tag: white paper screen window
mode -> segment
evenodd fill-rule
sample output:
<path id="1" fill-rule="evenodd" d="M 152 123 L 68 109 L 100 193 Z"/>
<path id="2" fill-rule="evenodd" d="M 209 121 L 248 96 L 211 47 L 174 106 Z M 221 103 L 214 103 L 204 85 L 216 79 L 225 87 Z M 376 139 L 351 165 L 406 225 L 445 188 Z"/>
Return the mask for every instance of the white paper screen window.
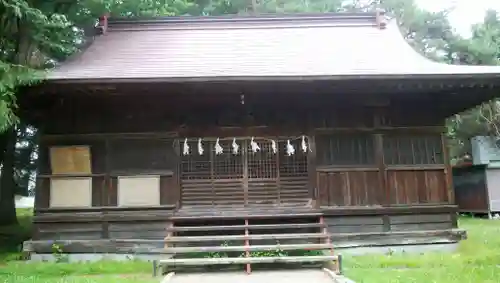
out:
<path id="1" fill-rule="evenodd" d="M 50 190 L 50 207 L 92 207 L 92 182 L 91 178 L 85 177 L 86 178 L 59 178 L 51 179 Z"/>
<path id="2" fill-rule="evenodd" d="M 122 207 L 143 206 L 160 206 L 160 176 L 131 176 L 129 177 L 118 177 L 118 206 Z"/>

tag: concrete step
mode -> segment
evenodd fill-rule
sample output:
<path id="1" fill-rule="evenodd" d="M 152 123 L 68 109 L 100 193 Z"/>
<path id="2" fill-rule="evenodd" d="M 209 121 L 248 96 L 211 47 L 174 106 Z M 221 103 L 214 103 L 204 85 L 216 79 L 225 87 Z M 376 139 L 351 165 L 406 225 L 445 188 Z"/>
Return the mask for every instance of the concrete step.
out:
<path id="1" fill-rule="evenodd" d="M 286 234 L 265 234 L 243 235 L 228 235 L 206 236 L 180 236 L 166 237 L 164 241 L 172 243 L 194 242 L 217 241 L 225 241 L 248 240 L 273 240 L 296 239 L 323 239 L 329 237 L 329 234 L 319 233 L 290 233 Z"/>
<path id="2" fill-rule="evenodd" d="M 338 256 L 332 255 L 325 255 L 323 256 L 293 256 L 271 257 L 249 257 L 227 258 L 193 258 L 181 259 L 177 258 L 163 259 L 159 261 L 160 264 L 170 266 L 174 265 L 181 266 L 215 265 L 228 264 L 241 264 L 264 263 L 304 263 L 336 261 L 338 260 Z"/>
<path id="3" fill-rule="evenodd" d="M 331 244 L 292 244 L 286 245 L 261 245 L 239 246 L 218 246 L 196 247 L 166 247 L 164 252 L 170 254 L 194 253 L 199 252 L 223 252 L 254 251 L 258 251 L 295 250 L 327 250 L 333 248 Z"/>

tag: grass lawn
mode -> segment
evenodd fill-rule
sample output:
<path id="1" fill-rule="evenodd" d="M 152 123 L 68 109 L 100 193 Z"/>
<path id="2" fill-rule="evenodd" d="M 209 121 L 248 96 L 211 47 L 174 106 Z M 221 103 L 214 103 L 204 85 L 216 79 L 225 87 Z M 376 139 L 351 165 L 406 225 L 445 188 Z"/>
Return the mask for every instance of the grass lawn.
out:
<path id="1" fill-rule="evenodd" d="M 0 283 L 112 283 L 156 283 L 160 282 L 160 278 L 152 278 L 152 267 L 151 263 L 135 261 L 121 262 L 105 262 L 83 263 L 29 263 L 17 260 L 20 256 L 19 250 L 20 246 L 24 240 L 29 239 L 31 232 L 31 224 L 32 210 L 28 209 L 19 209 L 17 213 L 20 225 L 15 227 L 0 227 Z"/>
<path id="2" fill-rule="evenodd" d="M 346 267 L 345 272 L 347 276 L 357 282 L 366 283 L 411 283 L 415 282 L 436 283 L 487 283 L 500 282 L 500 231 L 500 221 L 495 220 L 460 218 L 460 227 L 468 231 L 468 240 L 461 242 L 457 253 L 428 253 L 420 255 L 401 254 L 388 256 L 363 256 L 351 258 L 346 258 Z"/>
<path id="3" fill-rule="evenodd" d="M 395 283 L 399 282 L 410 283 L 414 282 L 437 283 L 487 283 L 500 282 L 500 221 L 462 218 L 459 225 L 468 231 L 469 239 L 460 243 L 459 252 L 453 254 L 447 253 L 407 254 L 349 257 L 345 257 L 345 271 L 347 276 L 359 283 Z M 72 264 L 66 263 L 28 263 L 15 260 L 19 254 L 12 251 L 20 243 L 12 240 L 6 241 L 0 240 L 0 245 L 8 243 L 8 248 L 0 252 L 0 283 L 14 282 L 19 283 L 110 283 L 118 282 L 123 283 L 158 283 L 160 279 L 151 277 L 151 264 L 137 261 L 119 262 L 101 262 Z M 30 233 L 29 225 L 30 211 L 21 211 L 20 220 L 24 228 L 0 228 L 0 236 L 10 234 L 19 238 L 26 237 L 23 233 Z"/>
<path id="4" fill-rule="evenodd" d="M 20 262 L 7 262 L 4 266 L 0 266 L 0 282 L 25 283 L 96 283 L 116 283 L 120 282 L 127 283 L 159 283 L 162 277 L 153 278 L 151 272 L 151 264 L 143 262 L 106 262 L 84 263 L 73 264 L 63 263 L 32 263 L 28 264 Z"/>

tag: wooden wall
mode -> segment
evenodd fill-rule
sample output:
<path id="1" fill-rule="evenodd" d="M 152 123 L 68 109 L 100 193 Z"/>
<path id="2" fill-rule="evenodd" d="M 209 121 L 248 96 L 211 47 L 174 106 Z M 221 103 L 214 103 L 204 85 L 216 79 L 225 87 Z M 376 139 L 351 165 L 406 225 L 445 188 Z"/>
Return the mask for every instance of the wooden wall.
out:
<path id="1" fill-rule="evenodd" d="M 437 207 L 425 206 L 417 207 L 401 207 L 383 208 L 375 209 L 361 208 L 356 212 L 352 212 L 348 215 L 340 209 L 326 210 L 325 209 L 327 228 L 332 235 L 332 243 L 338 248 L 348 248 L 360 246 L 371 247 L 376 247 L 398 245 L 404 245 L 409 243 L 417 245 L 432 244 L 446 244 L 453 243 L 466 238 L 465 232 L 457 230 L 456 207 L 452 206 L 443 206 Z"/>
<path id="2" fill-rule="evenodd" d="M 488 213 L 491 211 L 488 191 L 487 168 L 486 166 L 479 165 L 477 166 L 466 166 L 453 168 L 454 189 L 456 197 L 456 202 L 460 211 L 462 212 L 479 213 Z"/>
<path id="3" fill-rule="evenodd" d="M 40 160 L 36 194 L 36 212 L 40 221 L 52 213 L 66 213 L 61 210 L 49 209 L 50 179 L 62 177 L 51 173 L 48 153 L 49 147 L 64 145 L 88 145 L 91 149 L 91 174 L 86 175 L 92 179 L 92 213 L 101 213 L 104 218 L 109 215 L 108 210 L 118 214 L 128 209 L 117 207 L 117 180 L 119 176 L 132 176 L 144 174 L 160 175 L 160 207 L 154 208 L 167 215 L 179 204 L 180 196 L 179 163 L 180 150 L 179 139 L 205 137 L 283 137 L 308 135 L 311 148 L 307 158 L 308 186 L 317 203 L 326 209 L 349 207 L 370 207 L 440 205 L 454 203 L 454 197 L 450 190 L 450 186 L 446 147 L 441 135 L 443 122 L 432 110 L 427 101 L 406 101 L 393 99 L 387 106 L 372 106 L 362 99 L 315 97 L 292 97 L 282 96 L 282 100 L 268 101 L 268 97 L 251 97 L 242 105 L 238 98 L 213 101 L 195 96 L 171 97 L 156 95 L 135 95 L 59 96 L 49 108 L 44 109 L 44 119 L 40 124 Z M 107 235 L 119 228 L 112 225 L 105 229 Z M 97 231 L 95 224 L 89 224 L 88 231 Z M 147 218 L 149 208 L 143 208 L 141 214 Z M 425 109 L 430 110 L 423 113 L 418 109 Z"/>
<path id="4" fill-rule="evenodd" d="M 174 211 L 168 211 L 164 208 L 134 209 L 119 209 L 110 207 L 81 210 L 76 209 L 56 210 L 40 210 L 41 213 L 35 216 L 36 230 L 33 240 L 25 245 L 25 250 L 40 253 L 52 253 L 52 244 L 57 243 L 68 253 L 117 253 L 140 254 L 159 254 L 163 252 L 166 229 L 171 224 L 168 220 Z M 369 207 L 358 207 L 332 208 L 324 209 L 325 219 L 332 241 L 337 248 L 368 247 L 414 244 L 441 244 L 454 243 L 465 238 L 464 232 L 457 229 L 456 207 L 448 205 L 440 206 L 388 207 L 383 208 Z"/>
<path id="5" fill-rule="evenodd" d="M 136 137 L 84 136 L 77 137 L 61 136 L 52 138 L 43 135 L 40 142 L 39 161 L 39 172 L 37 176 L 36 205 L 37 210 L 50 208 L 50 187 L 52 179 L 87 177 L 92 178 L 92 207 L 116 207 L 118 203 L 117 186 L 119 177 L 137 176 L 142 174 L 160 176 L 160 206 L 169 206 L 177 204 L 179 191 L 176 171 L 178 165 L 174 139 L 170 138 L 163 139 L 141 138 Z M 90 147 L 91 157 L 91 174 L 52 174 L 51 169 L 49 151 L 52 146 L 71 145 L 84 145 Z"/>
<path id="6" fill-rule="evenodd" d="M 171 97 L 160 95 L 122 95 L 60 96 L 43 113 L 44 120 L 39 124 L 40 134 L 39 176 L 37 181 L 34 243 L 27 250 L 52 253 L 52 240 L 63 240 L 65 252 L 161 253 L 169 221 L 181 199 L 180 176 L 180 141 L 202 137 L 273 137 L 281 140 L 280 148 L 287 137 L 305 135 L 309 137 L 311 150 L 305 159 L 308 174 L 301 174 L 299 187 L 308 182 L 309 196 L 315 198 L 327 217 L 329 229 L 336 244 L 352 245 L 353 241 L 359 240 L 376 245 L 384 242 L 380 239 L 397 237 L 395 244 L 401 244 L 418 231 L 422 231 L 422 238 L 429 238 L 428 229 L 437 231 L 431 236 L 437 239 L 427 243 L 454 240 L 462 236 L 449 230 L 457 226 L 453 194 L 449 192 L 450 185 L 445 143 L 441 136 L 443 120 L 433 116 L 432 106 L 423 101 L 393 101 L 387 106 L 372 106 L 364 104 L 364 99 L 332 99 L 325 97 L 291 97 L 284 95 L 270 102 L 268 96 L 251 98 L 242 105 L 238 99 L 217 100 L 196 96 Z M 62 145 L 88 145 L 91 150 L 91 174 L 82 175 L 92 178 L 92 208 L 50 208 L 50 179 L 77 176 L 65 175 L 54 175 L 50 168 L 49 147 Z M 156 207 L 118 207 L 117 183 L 120 176 L 133 176 L 143 174 L 160 175 L 160 205 Z M 419 109 L 428 109 L 424 114 Z M 352 233 L 359 235 L 352 239 Z"/>
<path id="7" fill-rule="evenodd" d="M 449 168 L 447 164 L 446 149 L 443 136 L 437 131 L 416 132 L 408 131 L 395 134 L 396 130 L 381 132 L 376 130 L 372 132 L 325 134 L 316 136 L 317 178 L 316 183 L 319 193 L 318 199 L 321 206 L 378 206 L 440 204 L 453 203 L 450 193 Z"/>
<path id="8" fill-rule="evenodd" d="M 308 135 L 313 149 L 308 155 L 309 187 L 321 206 L 367 206 L 412 205 L 454 203 L 445 141 L 441 135 L 443 122 L 433 104 L 422 99 L 414 101 L 402 98 L 390 98 L 381 106 L 373 101 L 376 97 L 360 99 L 329 95 L 305 98 L 301 96 L 275 97 L 289 100 L 269 100 L 269 96 L 248 96 L 244 104 L 229 96 L 215 100 L 189 95 L 171 97 L 145 94 L 139 99 L 136 95 L 92 96 L 61 96 L 46 113 L 42 128 L 41 155 L 38 206 L 42 208 L 47 207 L 47 187 L 52 176 L 46 152 L 49 147 L 59 145 L 90 145 L 92 153 L 93 206 L 116 206 L 116 177 L 152 173 L 161 175 L 161 205 L 177 204 L 179 200 L 179 180 L 180 146 L 177 139 L 207 137 L 270 137 Z M 422 113 L 423 106 L 429 111 Z"/>
<path id="9" fill-rule="evenodd" d="M 59 243 L 62 247 L 64 252 L 71 253 L 111 253 L 144 254 L 161 253 L 164 248 L 164 240 L 169 223 L 168 219 L 172 214 L 173 207 L 136 208 L 97 207 L 89 209 L 39 209 L 34 218 L 35 228 L 32 242 L 25 243 L 25 251 L 31 251 L 39 253 L 52 253 L 52 243 Z"/>

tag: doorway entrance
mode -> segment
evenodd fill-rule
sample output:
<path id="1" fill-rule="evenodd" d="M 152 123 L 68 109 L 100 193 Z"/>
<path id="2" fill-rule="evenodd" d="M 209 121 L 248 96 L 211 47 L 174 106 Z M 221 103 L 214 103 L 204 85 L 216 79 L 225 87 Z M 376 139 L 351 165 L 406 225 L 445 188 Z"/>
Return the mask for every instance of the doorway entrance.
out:
<path id="1" fill-rule="evenodd" d="M 181 149 L 181 166 L 180 170 L 181 192 L 182 207 L 217 206 L 269 206 L 306 205 L 310 199 L 307 168 L 308 152 L 304 153 L 300 148 L 300 140 L 290 140 L 295 149 L 295 154 L 288 156 L 285 151 L 287 139 L 257 138 L 253 139 L 261 149 L 254 153 L 251 148 L 251 138 L 244 138 L 235 138 L 238 149 L 237 153 L 233 151 L 233 138 L 218 140 L 223 152 L 217 155 L 215 149 L 216 143 L 214 139 L 202 141 L 203 154 L 198 153 L 198 140 L 188 140 L 189 154 L 184 155 Z M 273 140 L 275 140 L 277 152 L 273 151 Z M 179 141 L 182 150 L 184 141 Z"/>

